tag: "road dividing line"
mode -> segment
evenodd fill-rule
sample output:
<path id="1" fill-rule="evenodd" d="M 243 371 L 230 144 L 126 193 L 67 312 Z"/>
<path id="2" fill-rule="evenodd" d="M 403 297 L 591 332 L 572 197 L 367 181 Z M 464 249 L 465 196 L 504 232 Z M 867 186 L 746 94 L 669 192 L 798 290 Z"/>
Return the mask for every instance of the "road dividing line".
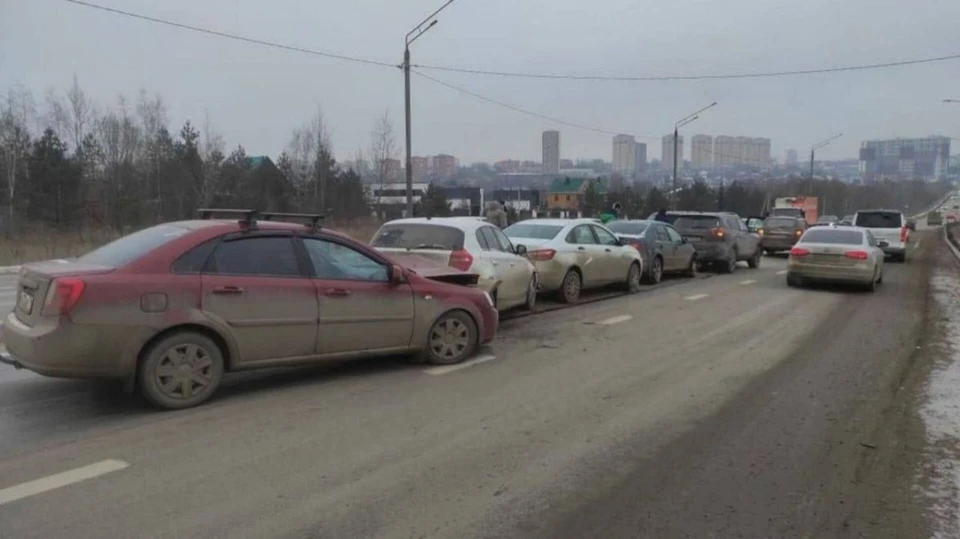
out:
<path id="1" fill-rule="evenodd" d="M 0 490 L 0 506 L 8 503 L 87 480 L 129 467 L 129 463 L 119 460 L 108 459 L 86 466 L 74 469 L 17 485 Z"/>
<path id="2" fill-rule="evenodd" d="M 782 270 L 777 272 L 777 275 L 783 275 L 789 272 L 786 270 Z"/>
<path id="3" fill-rule="evenodd" d="M 688 301 L 696 301 L 704 298 L 709 297 L 709 294 L 704 293 L 702 294 L 698 294 L 684 297 L 683 299 L 687 300 Z"/>
<path id="4" fill-rule="evenodd" d="M 922 240 L 918 240 L 914 245 L 914 250 L 918 250 L 920 247 Z"/>
<path id="5" fill-rule="evenodd" d="M 757 282 L 756 280 L 745 280 L 738 283 L 741 285 L 748 285 L 753 284 Z"/>
<path id="6" fill-rule="evenodd" d="M 603 325 L 612 325 L 632 320 L 633 317 L 630 315 L 618 315 L 620 316 L 615 316 L 601 321 L 596 324 Z"/>
<path id="7" fill-rule="evenodd" d="M 423 370 L 424 373 L 436 376 L 445 374 L 470 367 L 496 359 L 496 356 L 492 355 L 484 355 L 455 365 L 441 366 Z"/>

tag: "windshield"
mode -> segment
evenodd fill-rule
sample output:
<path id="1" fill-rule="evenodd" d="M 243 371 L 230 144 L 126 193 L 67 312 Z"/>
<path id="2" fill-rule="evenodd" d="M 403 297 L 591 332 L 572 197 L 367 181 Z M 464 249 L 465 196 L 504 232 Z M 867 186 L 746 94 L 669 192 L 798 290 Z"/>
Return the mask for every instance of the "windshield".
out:
<path id="1" fill-rule="evenodd" d="M 900 228 L 902 225 L 902 215 L 898 212 L 861 212 L 856 215 L 856 221 L 854 225 L 867 228 Z"/>
<path id="2" fill-rule="evenodd" d="M 677 218 L 674 223 L 674 227 L 681 230 L 687 230 L 710 229 L 721 226 L 717 217 L 709 216 L 683 216 Z"/>
<path id="3" fill-rule="evenodd" d="M 770 211 L 770 215 L 775 216 L 781 215 L 782 216 L 803 217 L 803 210 L 796 208 L 775 208 Z"/>
<path id="4" fill-rule="evenodd" d="M 524 238 L 550 240 L 556 237 L 559 232 L 563 229 L 563 226 L 557 225 L 553 225 L 526 223 L 520 223 L 507 227 L 504 231 L 510 238 Z"/>
<path id="5" fill-rule="evenodd" d="M 619 234 L 638 235 L 642 235 L 648 227 L 650 223 L 631 221 L 613 221 L 606 226 L 613 232 Z"/>
<path id="6" fill-rule="evenodd" d="M 790 218 L 778 217 L 780 218 L 770 218 L 765 221 L 765 226 L 768 228 L 792 228 L 797 226 L 796 219 Z"/>
<path id="7" fill-rule="evenodd" d="M 863 244 L 863 233 L 855 230 L 849 230 L 826 228 L 819 227 L 808 230 L 802 237 L 800 241 L 806 243 L 844 244 L 859 245 Z"/>
<path id="8" fill-rule="evenodd" d="M 464 233 L 459 229 L 450 226 L 418 223 L 385 224 L 377 233 L 371 243 L 372 247 L 383 248 L 416 249 L 459 250 L 463 248 L 464 242 Z"/>
<path id="9" fill-rule="evenodd" d="M 189 232 L 189 230 L 181 227 L 170 225 L 158 225 L 123 237 L 105 245 L 78 258 L 78 262 L 117 268 L 125 265 L 143 256 L 161 246 Z"/>

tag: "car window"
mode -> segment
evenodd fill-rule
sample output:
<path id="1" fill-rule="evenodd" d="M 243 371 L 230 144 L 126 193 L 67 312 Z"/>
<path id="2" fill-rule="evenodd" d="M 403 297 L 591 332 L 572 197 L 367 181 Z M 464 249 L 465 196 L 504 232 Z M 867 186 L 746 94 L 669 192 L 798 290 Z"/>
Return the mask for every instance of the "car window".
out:
<path id="1" fill-rule="evenodd" d="M 220 240 L 219 236 L 192 248 L 178 258 L 174 263 L 171 268 L 174 273 L 181 274 L 198 273 L 202 272 L 210 256 Z"/>
<path id="2" fill-rule="evenodd" d="M 902 225 L 902 214 L 898 212 L 884 211 L 877 211 L 873 212 L 860 212 L 856 214 L 855 226 L 869 228 L 900 228 Z"/>
<path id="3" fill-rule="evenodd" d="M 488 244 L 487 240 L 482 232 L 482 228 L 478 228 L 475 232 L 476 239 L 482 250 L 486 251 L 491 250 L 491 246 Z"/>
<path id="4" fill-rule="evenodd" d="M 682 243 L 682 237 L 674 228 L 670 227 L 663 227 L 666 231 L 671 242 L 676 243 Z"/>
<path id="5" fill-rule="evenodd" d="M 652 225 L 646 222 L 630 221 L 613 221 L 608 224 L 606 228 L 617 234 L 642 235 Z"/>
<path id="6" fill-rule="evenodd" d="M 158 225 L 128 235 L 109 243 L 78 258 L 77 262 L 116 268 L 126 265 L 175 239 L 187 234 L 190 230 L 181 227 L 170 225 Z"/>
<path id="7" fill-rule="evenodd" d="M 809 229 L 802 237 L 800 241 L 806 243 L 848 244 L 862 245 L 863 241 L 863 233 L 856 230 L 851 230 L 835 229 L 824 227 L 817 227 Z"/>
<path id="8" fill-rule="evenodd" d="M 666 231 L 665 227 L 661 226 L 657 226 L 655 232 L 655 239 L 659 241 L 668 242 L 670 241 L 669 236 Z"/>
<path id="9" fill-rule="evenodd" d="M 677 230 L 695 230 L 716 228 L 720 226 L 720 220 L 715 216 L 708 216 L 684 216 L 677 218 L 673 225 Z"/>
<path id="10" fill-rule="evenodd" d="M 522 238 L 550 240 L 556 237 L 563 228 L 563 226 L 557 225 L 531 224 L 529 223 L 517 223 L 506 228 L 504 231 L 507 236 L 513 238 Z"/>
<path id="11" fill-rule="evenodd" d="M 504 251 L 509 252 L 514 252 L 514 247 L 512 243 L 508 237 L 499 229 L 494 227 L 490 227 L 500 244 Z"/>
<path id="12" fill-rule="evenodd" d="M 387 223 L 380 228 L 371 243 L 372 247 L 389 248 L 419 249 L 458 250 L 463 249 L 464 241 L 464 232 L 458 228 L 438 224 L 418 223 Z"/>
<path id="13" fill-rule="evenodd" d="M 580 225 L 571 230 L 566 239 L 567 243 L 578 244 L 596 244 L 597 242 L 588 225 Z"/>
<path id="14" fill-rule="evenodd" d="M 600 244 L 603 245 L 614 246 L 619 245 L 619 241 L 613 234 L 601 227 L 597 226 L 592 226 L 593 230 L 597 237 Z"/>
<path id="15" fill-rule="evenodd" d="M 793 218 L 783 217 L 770 217 L 765 222 L 765 227 L 770 228 L 795 228 L 798 224 L 797 220 Z"/>
<path id="16" fill-rule="evenodd" d="M 501 251 L 506 251 L 507 249 L 502 245 L 494 231 L 494 227 L 481 227 L 479 230 L 489 247 L 488 250 Z"/>
<path id="17" fill-rule="evenodd" d="M 254 275 L 280 277 L 300 277 L 301 273 L 292 238 L 274 236 L 272 237 L 255 237 L 224 241 L 220 243 L 214 251 L 212 269 L 216 274 L 231 275 Z"/>
<path id="18" fill-rule="evenodd" d="M 304 238 L 304 243 L 314 270 L 315 276 L 320 279 L 343 280 L 355 280 L 385 282 L 389 280 L 389 274 L 387 266 L 352 248 L 335 242 L 313 238 Z"/>
<path id="19" fill-rule="evenodd" d="M 873 247 L 877 247 L 877 241 L 873 235 L 869 230 L 866 230 L 865 233 L 868 245 Z"/>

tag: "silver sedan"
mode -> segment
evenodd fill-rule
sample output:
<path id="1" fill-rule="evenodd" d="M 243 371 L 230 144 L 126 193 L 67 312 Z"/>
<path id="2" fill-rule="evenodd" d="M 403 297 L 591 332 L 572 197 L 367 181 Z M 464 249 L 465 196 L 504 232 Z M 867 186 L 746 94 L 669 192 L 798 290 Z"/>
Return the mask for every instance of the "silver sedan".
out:
<path id="1" fill-rule="evenodd" d="M 882 248 L 886 246 L 886 241 L 877 241 L 868 229 L 850 226 L 831 226 L 809 228 L 791 250 L 788 258 L 787 284 L 794 287 L 813 282 L 824 282 L 859 285 L 872 292 L 882 282 L 884 257 Z"/>

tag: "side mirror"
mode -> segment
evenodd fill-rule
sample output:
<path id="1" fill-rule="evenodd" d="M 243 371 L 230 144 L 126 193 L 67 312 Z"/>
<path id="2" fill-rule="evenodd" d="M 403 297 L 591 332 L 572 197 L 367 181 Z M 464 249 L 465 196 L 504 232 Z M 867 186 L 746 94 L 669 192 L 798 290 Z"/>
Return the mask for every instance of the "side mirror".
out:
<path id="1" fill-rule="evenodd" d="M 877 246 L 882 249 L 882 248 L 886 248 L 889 247 L 889 243 L 886 241 L 881 241 L 878 241 Z"/>
<path id="2" fill-rule="evenodd" d="M 392 265 L 390 268 L 390 284 L 397 285 L 406 283 L 407 281 L 405 273 L 401 266 L 397 265 Z"/>
<path id="3" fill-rule="evenodd" d="M 685 237 L 681 237 L 681 242 L 682 244 L 686 244 L 688 243 L 688 239 Z"/>
<path id="4" fill-rule="evenodd" d="M 526 255 L 528 251 L 527 247 L 525 245 L 519 244 L 514 246 L 514 250 L 515 254 L 520 255 Z"/>

